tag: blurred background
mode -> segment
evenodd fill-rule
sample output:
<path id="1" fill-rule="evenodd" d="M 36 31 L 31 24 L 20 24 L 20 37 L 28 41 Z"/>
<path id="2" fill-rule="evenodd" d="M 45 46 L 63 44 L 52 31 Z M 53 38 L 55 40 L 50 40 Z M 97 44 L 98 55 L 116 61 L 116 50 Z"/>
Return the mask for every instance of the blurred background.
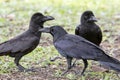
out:
<path id="1" fill-rule="evenodd" d="M 20 34 L 26 30 L 28 29 L 31 16 L 36 12 L 40 12 L 44 14 L 45 15 L 49 15 L 54 17 L 55 19 L 54 21 L 50 21 L 46 22 L 44 26 L 60 25 L 64 27 L 68 32 L 69 33 L 74 34 L 74 29 L 75 31 L 76 26 L 80 24 L 80 17 L 83 12 L 87 10 L 92 10 L 98 20 L 99 21 L 95 24 L 98 24 L 102 30 L 103 34 L 103 40 L 101 44 L 101 48 L 108 54 L 120 60 L 120 1 L 118 0 L 0 0 L 0 43 L 1 43 L 14 37 Z M 39 72 L 35 73 L 19 73 L 17 70 L 12 58 L 6 56 L 0 57 L 0 79 L 5 79 L 3 78 L 9 79 L 10 77 L 10 80 L 18 78 L 19 79 L 27 80 L 31 79 L 36 80 L 34 79 L 43 80 L 93 80 L 119 80 L 119 79 L 114 72 L 106 73 L 101 72 L 97 67 L 93 67 L 91 62 L 90 60 L 88 71 L 93 71 L 91 72 L 85 72 L 86 76 L 85 77 L 81 77 L 75 76 L 76 75 L 72 72 L 71 72 L 67 75 L 63 77 L 60 77 L 60 75 L 66 68 L 66 62 L 64 58 L 62 60 L 58 60 L 54 62 L 49 62 L 49 58 L 56 55 L 57 56 L 59 55 L 57 51 L 55 49 L 52 44 L 52 39 L 51 35 L 47 34 L 41 34 L 43 35 L 39 45 L 34 51 L 27 55 L 21 60 L 21 64 L 23 64 L 27 67 L 32 67 L 36 68 Z M 78 61 L 77 66 L 75 70 L 79 69 L 80 70 L 83 65 L 81 61 Z M 97 64 L 96 62 L 95 65 Z M 98 71 L 95 70 L 97 69 Z"/>

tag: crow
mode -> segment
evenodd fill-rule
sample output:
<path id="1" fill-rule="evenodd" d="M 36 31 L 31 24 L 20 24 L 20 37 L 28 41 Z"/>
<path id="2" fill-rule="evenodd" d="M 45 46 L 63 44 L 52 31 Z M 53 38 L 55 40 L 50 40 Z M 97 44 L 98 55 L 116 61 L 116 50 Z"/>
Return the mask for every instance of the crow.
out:
<path id="1" fill-rule="evenodd" d="M 9 55 L 10 57 L 14 57 L 14 59 L 15 57 L 14 62 L 20 71 L 32 71 L 29 69 L 27 69 L 23 67 L 23 66 L 19 64 L 20 59 L 25 55 L 29 53 L 35 49 L 38 45 L 40 40 L 41 34 L 41 32 L 39 32 L 39 29 L 43 28 L 44 21 L 45 22 L 49 20 L 53 20 L 54 18 L 51 16 L 45 16 L 41 13 L 37 12 L 38 13 L 34 13 L 31 18 L 29 26 L 29 29 L 20 35 L 14 38 L 4 42 L 0 44 L 0 56 L 4 56 L 5 54 L 5 56 Z"/>
<path id="2" fill-rule="evenodd" d="M 92 60 L 97 61 L 106 66 L 110 68 L 111 69 L 116 70 L 114 71 L 120 72 L 120 61 L 119 61 L 116 59 L 106 54 L 105 53 L 100 47 L 91 42 L 80 36 L 75 35 L 71 34 L 69 34 L 60 26 L 50 26 L 52 27 L 48 27 L 40 29 L 39 31 L 42 32 L 50 33 L 53 37 L 53 43 L 55 47 L 62 56 L 66 58 L 68 67 L 67 66 L 67 70 L 61 75 L 63 75 L 69 71 L 73 66 L 74 62 L 72 65 L 72 60 L 73 58 L 78 59 L 82 59 L 84 63 L 84 67 L 81 73 L 81 75 L 83 75 L 88 65 L 87 59 L 88 60 Z"/>
<path id="3" fill-rule="evenodd" d="M 87 11 L 83 12 L 83 13 L 81 17 L 81 24 L 77 26 L 75 30 L 75 34 L 84 38 L 99 46 L 102 40 L 102 32 L 98 25 L 97 25 L 94 23 L 98 21 L 97 20 L 94 15 L 92 11 Z M 57 59 L 60 59 L 60 57 L 58 56 L 49 60 L 54 61 Z"/>
<path id="4" fill-rule="evenodd" d="M 97 21 L 97 20 L 92 11 L 87 11 L 83 12 L 83 13 L 81 17 L 81 24 L 77 26 L 75 30 L 75 34 L 80 36 L 86 39 L 99 46 L 102 40 L 102 32 L 98 25 L 94 23 Z"/>

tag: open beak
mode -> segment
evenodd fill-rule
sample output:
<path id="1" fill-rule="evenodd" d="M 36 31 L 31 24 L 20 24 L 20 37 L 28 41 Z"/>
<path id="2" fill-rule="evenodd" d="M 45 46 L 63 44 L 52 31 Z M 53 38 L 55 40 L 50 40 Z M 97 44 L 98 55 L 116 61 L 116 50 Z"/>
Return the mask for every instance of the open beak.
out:
<path id="1" fill-rule="evenodd" d="M 39 30 L 41 32 L 50 33 L 50 28 L 48 27 L 46 27 Z"/>
<path id="2" fill-rule="evenodd" d="M 43 16 L 45 17 L 41 20 L 44 21 L 53 20 L 55 19 L 51 16 Z"/>
<path id="3" fill-rule="evenodd" d="M 97 22 L 97 20 L 95 16 L 91 16 L 88 21 L 90 21 Z"/>

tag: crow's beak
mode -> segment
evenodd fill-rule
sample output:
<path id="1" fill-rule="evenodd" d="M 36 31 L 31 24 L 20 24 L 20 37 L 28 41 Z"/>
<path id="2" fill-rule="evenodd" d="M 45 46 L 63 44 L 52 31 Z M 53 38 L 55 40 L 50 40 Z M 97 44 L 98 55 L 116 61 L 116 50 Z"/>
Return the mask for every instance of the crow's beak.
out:
<path id="1" fill-rule="evenodd" d="M 48 27 L 46 27 L 39 30 L 41 32 L 50 33 L 50 28 Z"/>
<path id="2" fill-rule="evenodd" d="M 45 17 L 41 20 L 44 21 L 53 20 L 55 19 L 51 16 L 43 16 Z"/>
<path id="3" fill-rule="evenodd" d="M 88 21 L 90 21 L 97 22 L 97 20 L 95 16 L 91 16 Z"/>

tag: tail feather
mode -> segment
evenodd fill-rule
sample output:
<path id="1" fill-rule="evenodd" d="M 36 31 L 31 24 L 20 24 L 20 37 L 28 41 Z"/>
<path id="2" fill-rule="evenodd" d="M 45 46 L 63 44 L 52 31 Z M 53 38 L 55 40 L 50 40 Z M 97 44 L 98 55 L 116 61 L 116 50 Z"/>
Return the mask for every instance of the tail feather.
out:
<path id="1" fill-rule="evenodd" d="M 111 57 L 107 58 L 104 62 L 103 60 L 99 61 L 101 64 L 107 67 L 109 67 L 109 68 L 118 72 L 120 72 L 120 61 L 114 58 Z"/>

